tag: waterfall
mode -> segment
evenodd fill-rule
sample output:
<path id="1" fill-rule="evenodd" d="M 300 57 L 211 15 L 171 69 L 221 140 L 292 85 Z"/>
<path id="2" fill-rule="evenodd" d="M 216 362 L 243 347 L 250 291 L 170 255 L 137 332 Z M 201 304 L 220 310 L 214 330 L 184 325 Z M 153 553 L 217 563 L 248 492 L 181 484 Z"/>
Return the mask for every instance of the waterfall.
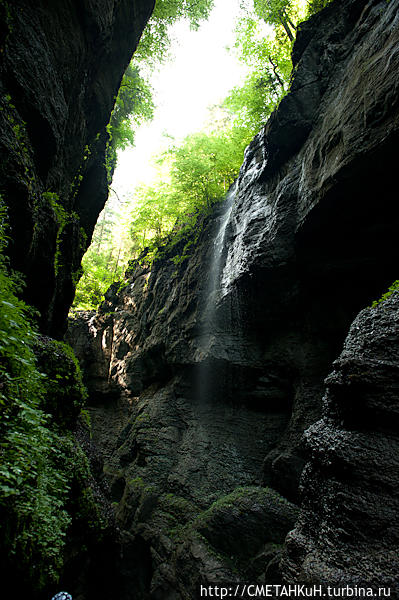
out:
<path id="1" fill-rule="evenodd" d="M 214 373 L 213 365 L 217 353 L 217 338 L 220 333 L 220 325 L 217 314 L 218 302 L 221 296 L 221 278 L 226 254 L 225 249 L 226 233 L 233 207 L 236 193 L 236 182 L 227 193 L 224 204 L 225 210 L 218 220 L 217 232 L 213 242 L 211 259 L 208 271 L 208 278 L 203 297 L 204 305 L 197 350 L 198 365 L 197 374 L 197 390 L 200 400 L 212 395 L 213 390 L 212 380 Z"/>
<path id="2" fill-rule="evenodd" d="M 211 262 L 209 268 L 209 278 L 208 285 L 206 289 L 206 303 L 204 313 L 204 325 L 206 329 L 207 324 L 211 328 L 214 324 L 217 302 L 220 295 L 220 290 L 221 276 L 223 264 L 223 253 L 225 246 L 225 242 L 227 226 L 229 222 L 234 202 L 236 188 L 235 183 L 227 194 L 225 202 L 225 211 L 220 218 L 219 228 L 213 243 L 213 253 Z"/>

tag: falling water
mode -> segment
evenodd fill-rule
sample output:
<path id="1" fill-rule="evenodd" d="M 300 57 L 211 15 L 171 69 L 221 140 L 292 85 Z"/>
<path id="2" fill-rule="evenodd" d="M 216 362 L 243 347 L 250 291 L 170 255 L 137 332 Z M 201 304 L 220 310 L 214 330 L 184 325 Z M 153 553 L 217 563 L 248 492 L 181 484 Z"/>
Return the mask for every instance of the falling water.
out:
<path id="1" fill-rule="evenodd" d="M 219 219 L 219 226 L 213 243 L 212 256 L 209 267 L 208 276 L 208 281 L 204 293 L 204 306 L 198 348 L 198 357 L 199 361 L 197 390 L 201 399 L 212 395 L 212 389 L 213 365 L 217 343 L 218 330 L 220 329 L 217 317 L 217 308 L 221 293 L 220 286 L 221 277 L 225 255 L 225 244 L 227 227 L 229 222 L 234 203 L 236 190 L 236 184 L 234 184 L 229 191 L 226 197 L 225 204 L 225 211 Z"/>
<path id="2" fill-rule="evenodd" d="M 214 243 L 213 254 L 209 269 L 209 280 L 206 295 L 205 318 L 205 326 L 212 327 L 216 311 L 217 302 L 220 294 L 220 280 L 223 264 L 223 253 L 225 246 L 226 231 L 230 218 L 235 197 L 235 184 L 228 193 L 225 201 L 226 209 L 224 213 L 220 218 L 220 222 L 219 229 L 215 238 Z"/>

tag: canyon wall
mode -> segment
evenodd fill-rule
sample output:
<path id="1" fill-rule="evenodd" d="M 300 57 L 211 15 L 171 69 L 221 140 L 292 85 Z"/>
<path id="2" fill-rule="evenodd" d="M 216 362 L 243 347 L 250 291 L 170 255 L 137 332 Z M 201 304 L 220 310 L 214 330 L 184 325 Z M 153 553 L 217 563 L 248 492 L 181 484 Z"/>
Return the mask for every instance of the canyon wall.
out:
<path id="1" fill-rule="evenodd" d="M 294 49 L 294 75 L 290 91 L 247 150 L 236 187 L 199 226 L 187 257 L 184 241 L 166 246 L 150 269 L 144 258 L 130 269 L 125 286 L 112 285 L 99 312 L 76 315 L 67 334 L 81 361 L 89 390 L 92 437 L 104 455 L 104 476 L 108 480 L 125 549 L 140 539 L 142 572 L 146 574 L 143 598 L 194 598 L 197 584 L 239 581 L 397 585 L 397 505 L 392 498 L 397 490 L 395 470 L 397 368 L 397 295 L 379 307 L 365 310 L 356 318 L 337 362 L 352 320 L 397 278 L 399 206 L 394 189 L 399 120 L 399 30 L 398 1 L 337 0 L 300 27 Z"/>
<path id="2" fill-rule="evenodd" d="M 106 156 L 108 137 L 106 129 L 122 77 L 154 5 L 154 0 L 104 0 L 100 2 L 65 0 L 53 2 L 22 0 L 0 1 L 0 94 L 0 194 L 8 209 L 10 243 L 8 249 L 12 268 L 22 273 L 26 281 L 25 300 L 39 311 L 41 331 L 61 337 L 66 327 L 66 316 L 73 299 L 75 287 L 79 279 L 81 259 L 90 242 L 94 226 L 108 196 Z"/>

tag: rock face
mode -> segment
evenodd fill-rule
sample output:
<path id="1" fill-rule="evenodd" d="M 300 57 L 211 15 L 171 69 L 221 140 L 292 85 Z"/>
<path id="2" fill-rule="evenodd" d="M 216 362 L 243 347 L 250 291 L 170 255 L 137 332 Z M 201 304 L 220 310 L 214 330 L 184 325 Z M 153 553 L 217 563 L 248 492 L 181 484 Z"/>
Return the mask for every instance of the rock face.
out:
<path id="1" fill-rule="evenodd" d="M 26 300 L 41 312 L 41 330 L 56 336 L 62 335 L 66 317 L 80 273 L 80 260 L 90 242 L 94 225 L 107 197 L 106 145 L 108 138 L 105 128 L 108 123 L 121 79 L 154 5 L 154 0 L 104 0 L 100 2 L 63 0 L 59 2 L 17 0 L 0 3 L 0 94 L 0 194 L 8 208 L 11 242 L 8 249 L 12 267 L 24 274 L 26 281 Z"/>
<path id="2" fill-rule="evenodd" d="M 352 324 L 341 355 L 334 363 L 334 369 L 327 379 L 322 419 L 309 428 L 305 435 L 310 454 L 310 461 L 306 466 L 302 477 L 303 499 L 301 516 L 294 530 L 288 535 L 284 571 L 290 582 L 301 580 L 309 585 L 316 582 L 339 587 L 362 585 L 390 588 L 392 598 L 399 596 L 399 521 L 398 398 L 399 376 L 399 292 L 375 307 L 363 310 Z"/>
<path id="3" fill-rule="evenodd" d="M 190 256 L 184 257 L 185 241 L 167 246 L 150 271 L 144 260 L 131 271 L 124 289 L 112 286 L 98 314 L 80 315 L 71 324 L 68 336 L 81 359 L 91 396 L 92 436 L 104 452 L 106 473 L 111 486 L 118 524 L 127 540 L 140 539 L 151 555 L 152 577 L 143 596 L 155 598 L 194 598 L 196 584 L 230 581 L 338 583 L 351 574 L 351 580 L 389 581 L 394 571 L 394 558 L 383 550 L 397 541 L 397 533 L 387 522 L 398 510 L 393 501 L 383 507 L 394 488 L 394 457 L 387 441 L 393 439 L 391 403 L 394 397 L 396 371 L 385 355 L 370 365 L 372 349 L 362 352 L 372 324 L 382 315 L 376 343 L 382 345 L 395 312 L 393 303 L 363 314 L 352 331 L 335 373 L 328 379 L 327 408 L 322 409 L 323 383 L 357 313 L 385 290 L 395 277 L 399 256 L 395 235 L 399 222 L 399 207 L 393 195 L 399 120 L 399 36 L 398 1 L 337 0 L 300 28 L 294 50 L 295 72 L 291 91 L 247 150 L 237 185 L 198 229 Z M 303 475 L 304 508 L 279 568 L 283 539 L 297 513 L 299 479 L 311 449 L 312 458 Z M 351 401 L 345 390 L 352 374 L 356 385 L 370 386 L 364 398 L 357 391 Z M 350 353 L 365 354 L 354 370 L 342 371 Z M 379 402 L 377 391 L 387 386 L 386 397 Z M 345 522 L 341 532 L 341 503 L 345 503 Z M 367 416 L 358 406 L 366 402 Z M 396 335 L 389 340 L 396 349 Z"/>

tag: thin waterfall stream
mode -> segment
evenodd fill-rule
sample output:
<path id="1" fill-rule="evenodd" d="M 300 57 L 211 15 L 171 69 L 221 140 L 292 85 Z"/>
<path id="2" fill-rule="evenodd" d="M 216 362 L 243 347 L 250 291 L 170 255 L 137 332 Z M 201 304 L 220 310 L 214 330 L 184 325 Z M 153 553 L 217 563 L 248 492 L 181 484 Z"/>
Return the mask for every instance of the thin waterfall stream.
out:
<path id="1" fill-rule="evenodd" d="M 226 255 L 225 251 L 226 235 L 227 228 L 229 223 L 236 195 L 236 183 L 234 183 L 227 194 L 224 202 L 225 208 L 223 214 L 219 218 L 219 224 L 216 235 L 213 242 L 212 253 L 208 274 L 208 281 L 204 293 L 204 307 L 199 339 L 199 362 L 197 372 L 197 392 L 200 399 L 205 399 L 212 396 L 214 391 L 212 381 L 215 375 L 214 368 L 217 355 L 216 344 L 220 326 L 217 313 L 218 303 L 221 296 L 221 279 Z"/>

